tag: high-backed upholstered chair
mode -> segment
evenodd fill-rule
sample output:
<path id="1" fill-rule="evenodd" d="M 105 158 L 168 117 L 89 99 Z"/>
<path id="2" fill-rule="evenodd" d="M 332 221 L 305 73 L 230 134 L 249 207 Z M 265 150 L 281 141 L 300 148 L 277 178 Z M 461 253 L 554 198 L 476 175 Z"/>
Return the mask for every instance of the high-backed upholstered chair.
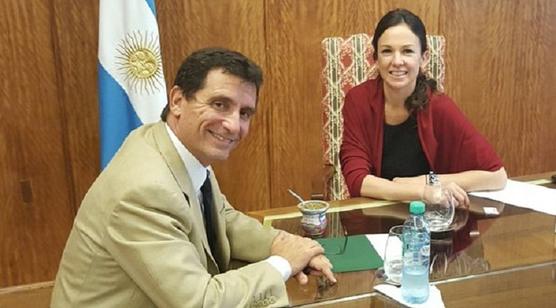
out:
<path id="1" fill-rule="evenodd" d="M 375 67 L 373 57 L 372 36 L 362 33 L 343 38 L 339 37 L 333 37 L 325 38 L 322 42 L 322 47 L 324 67 L 322 72 L 323 94 L 322 102 L 324 123 L 323 128 L 324 165 L 328 167 L 325 183 L 325 199 L 332 200 L 340 200 L 349 198 L 349 193 L 342 174 L 339 156 L 340 148 L 342 142 L 343 126 L 342 110 L 345 94 L 353 87 L 368 79 L 378 77 L 378 71 Z M 437 81 L 439 90 L 443 90 L 445 70 L 444 57 L 445 40 L 443 36 L 428 35 L 427 40 L 430 56 L 425 68 L 426 74 Z"/>

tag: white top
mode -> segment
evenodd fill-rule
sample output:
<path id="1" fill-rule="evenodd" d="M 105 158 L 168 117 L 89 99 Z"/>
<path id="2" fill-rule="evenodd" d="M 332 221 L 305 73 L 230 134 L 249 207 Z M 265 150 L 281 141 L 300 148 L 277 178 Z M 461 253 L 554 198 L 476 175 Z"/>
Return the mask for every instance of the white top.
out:
<path id="1" fill-rule="evenodd" d="M 166 122 L 165 126 L 172 142 L 185 166 L 187 172 L 191 179 L 192 185 L 195 190 L 200 205 L 202 206 L 202 200 L 201 187 L 205 181 L 207 176 L 207 172 L 208 168 L 202 165 L 196 157 L 184 146 L 171 129 Z"/>

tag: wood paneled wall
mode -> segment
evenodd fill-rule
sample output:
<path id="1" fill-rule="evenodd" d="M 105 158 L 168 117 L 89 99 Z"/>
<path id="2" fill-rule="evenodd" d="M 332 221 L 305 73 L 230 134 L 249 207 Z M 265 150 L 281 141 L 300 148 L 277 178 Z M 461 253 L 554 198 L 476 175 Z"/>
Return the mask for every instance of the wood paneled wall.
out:
<path id="1" fill-rule="evenodd" d="M 51 1 L 43 0 L 30 3 L 17 0 L 3 0 L 0 4 L 0 29 L 1 33 L 0 52 L 0 68 L 2 76 L 0 126 L 0 287 L 17 284 L 53 279 L 64 244 L 75 214 L 74 193 L 71 176 L 68 166 L 72 164 L 64 136 L 67 132 L 65 125 L 64 103 L 60 98 L 60 71 L 56 61 L 55 28 Z"/>
<path id="2" fill-rule="evenodd" d="M 447 38 L 447 93 L 452 96 L 474 124 L 489 140 L 501 156 L 510 175 L 515 176 L 539 172 L 556 170 L 556 136 L 553 131 L 556 120 L 556 88 L 553 83 L 556 78 L 556 58 L 552 55 L 556 48 L 556 1 L 550 0 L 528 1 L 504 1 L 500 0 L 476 1 L 457 0 L 459 1 L 441 1 L 440 30 Z"/>
<path id="3" fill-rule="evenodd" d="M 393 7 L 407 7 L 422 17 L 430 33 L 444 34 L 447 39 L 447 92 L 497 149 L 511 176 L 556 169 L 556 140 L 552 128 L 556 119 L 555 98 L 556 59 L 550 54 L 556 47 L 556 1 L 452 0 L 401 1 L 369 0 L 166 0 L 157 2 L 165 75 L 169 86 L 184 56 L 201 47 L 222 46 L 241 51 L 259 63 L 265 72 L 265 80 L 257 112 L 248 137 L 227 162 L 214 166 L 223 190 L 232 204 L 244 211 L 291 205 L 296 203 L 285 191 L 291 187 L 307 198 L 314 191 L 321 191 L 321 58 L 320 41 L 326 36 L 343 36 L 360 32 L 371 32 L 379 18 Z M 98 1 L 35 0 L 31 1 L 0 0 L 0 52 L 1 87 L 0 134 L 0 202 L 3 214 L 0 218 L 0 287 L 53 279 L 72 220 L 80 201 L 99 172 L 96 61 L 98 33 Z"/>

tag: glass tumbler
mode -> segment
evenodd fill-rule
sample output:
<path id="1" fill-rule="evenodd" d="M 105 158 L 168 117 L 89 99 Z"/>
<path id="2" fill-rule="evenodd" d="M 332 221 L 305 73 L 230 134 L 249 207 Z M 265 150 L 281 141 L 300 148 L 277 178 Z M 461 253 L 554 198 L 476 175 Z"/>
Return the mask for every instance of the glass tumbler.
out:
<path id="1" fill-rule="evenodd" d="M 427 186 L 426 189 L 433 190 L 431 194 L 432 198 L 426 205 L 425 217 L 428 221 L 431 232 L 441 232 L 449 230 L 454 218 L 457 202 L 450 191 L 441 187 L 439 184 L 434 186 Z"/>
<path id="2" fill-rule="evenodd" d="M 398 225 L 390 228 L 387 239 L 385 247 L 384 260 L 384 266 L 385 282 L 393 284 L 400 284 L 401 280 L 402 270 L 402 248 L 403 250 L 402 239 L 403 225 Z"/>

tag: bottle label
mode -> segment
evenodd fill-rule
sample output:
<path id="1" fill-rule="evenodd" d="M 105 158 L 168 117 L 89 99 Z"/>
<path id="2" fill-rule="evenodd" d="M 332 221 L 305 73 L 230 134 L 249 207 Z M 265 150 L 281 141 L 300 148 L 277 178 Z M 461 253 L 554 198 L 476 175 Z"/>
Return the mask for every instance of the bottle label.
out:
<path id="1" fill-rule="evenodd" d="M 430 241 L 425 234 L 412 234 L 404 238 L 403 257 L 404 262 L 404 266 L 424 266 L 428 267 L 429 263 L 430 253 Z"/>

